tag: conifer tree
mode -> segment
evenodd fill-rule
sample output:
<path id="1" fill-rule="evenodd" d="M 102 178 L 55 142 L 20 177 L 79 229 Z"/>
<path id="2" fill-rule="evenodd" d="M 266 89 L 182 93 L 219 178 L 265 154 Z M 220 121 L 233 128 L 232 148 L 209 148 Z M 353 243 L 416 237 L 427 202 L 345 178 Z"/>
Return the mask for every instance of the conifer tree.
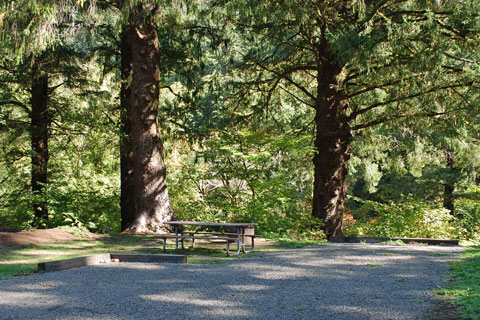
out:
<path id="1" fill-rule="evenodd" d="M 313 120 L 315 126 L 314 185 L 312 204 L 312 214 L 324 221 L 324 231 L 328 237 L 342 235 L 342 217 L 347 189 L 346 180 L 352 140 L 361 138 L 361 130 L 397 119 L 415 119 L 444 116 L 456 110 L 444 102 L 444 95 L 467 95 L 468 90 L 475 90 L 479 47 L 478 33 L 480 4 L 477 0 L 459 1 L 353 1 L 348 0 L 328 1 L 240 1 L 216 2 L 226 13 L 226 20 L 231 23 L 232 38 L 245 44 L 234 49 L 238 65 L 236 83 L 242 85 L 239 96 L 262 86 L 265 93 L 259 96 L 255 105 L 268 105 L 273 94 L 284 95 L 294 98 L 299 106 L 312 108 L 315 113 Z M 249 75 L 248 81 L 241 81 L 240 71 Z"/>
<path id="2" fill-rule="evenodd" d="M 48 181 L 48 167 L 49 153 L 48 142 L 50 126 L 49 103 L 49 70 L 52 66 L 51 59 L 51 44 L 58 40 L 56 31 L 49 30 L 61 21 L 60 16 L 63 12 L 63 8 L 69 5 L 66 1 L 58 7 L 56 2 L 44 3 L 39 3 L 31 1 L 21 2 L 4 2 L 0 8 L 1 16 L 0 27 L 4 49 L 4 57 L 2 63 L 4 67 L 10 74 L 12 81 L 22 85 L 30 86 L 30 108 L 26 108 L 24 104 L 14 97 L 1 103 L 22 105 L 28 112 L 30 119 L 31 159 L 31 189 L 33 196 L 34 226 L 46 226 L 45 223 L 49 218 L 47 204 L 47 198 L 45 192 Z M 58 14 L 58 19 L 51 23 L 48 18 L 54 15 L 54 12 Z M 18 73 L 29 75 L 30 79 L 22 75 Z"/>
<path id="3" fill-rule="evenodd" d="M 160 82 L 160 50 L 157 28 L 159 15 L 166 5 L 163 1 L 136 1 L 121 0 L 108 2 L 99 1 L 96 5 L 101 9 L 115 8 L 116 12 L 120 17 L 120 24 L 116 26 L 120 31 L 118 44 L 119 60 L 117 67 L 120 71 L 121 77 L 120 100 L 120 124 L 121 204 L 122 230 L 133 232 L 160 231 L 163 227 L 163 222 L 170 220 L 174 217 L 172 208 L 170 204 L 166 182 L 166 170 L 163 152 L 163 144 L 159 136 L 158 117 Z"/>

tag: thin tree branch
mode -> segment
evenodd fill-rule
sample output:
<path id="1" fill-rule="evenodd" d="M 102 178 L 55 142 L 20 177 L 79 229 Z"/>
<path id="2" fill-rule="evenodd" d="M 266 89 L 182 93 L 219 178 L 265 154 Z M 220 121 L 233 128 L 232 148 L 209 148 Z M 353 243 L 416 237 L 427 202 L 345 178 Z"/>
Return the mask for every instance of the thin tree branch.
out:
<path id="1" fill-rule="evenodd" d="M 316 99 L 314 95 L 313 95 L 305 88 L 294 81 L 284 73 L 283 74 L 279 72 L 268 68 L 263 65 L 257 61 L 255 61 L 255 63 L 265 70 L 273 73 L 277 75 L 291 83 L 291 84 L 295 86 L 303 92 L 308 96 L 314 100 Z M 296 71 L 297 69 L 295 70 L 289 70 L 288 74 L 290 72 Z"/>
<path id="2" fill-rule="evenodd" d="M 352 127 L 351 129 L 353 130 L 357 130 L 366 128 L 370 127 L 391 121 L 403 118 L 412 117 L 433 117 L 445 115 L 457 112 L 460 110 L 468 109 L 465 106 L 464 108 L 460 108 L 444 112 L 419 113 L 411 114 L 405 114 L 407 113 L 395 115 L 389 117 L 385 117 L 362 124 L 357 125 Z"/>
<path id="3" fill-rule="evenodd" d="M 472 85 L 475 82 L 471 81 L 464 84 L 459 84 L 436 87 L 431 88 L 425 91 L 415 93 L 410 95 L 388 100 L 386 101 L 373 104 L 363 109 L 355 111 L 348 117 L 348 121 L 356 119 L 359 115 L 363 114 L 375 108 L 386 105 L 392 103 L 407 100 L 421 96 L 434 92 L 442 90 L 450 89 Z"/>
<path id="4" fill-rule="evenodd" d="M 14 100 L 9 100 L 5 101 L 0 101 L 0 105 L 15 105 L 20 107 L 26 112 L 29 114 L 30 114 L 30 109 L 24 104 L 18 101 Z"/>
<path id="5" fill-rule="evenodd" d="M 315 108 L 315 106 L 313 104 L 309 103 L 302 99 L 298 97 L 282 86 L 280 86 L 280 90 L 281 89 L 302 103 L 310 107 Z"/>

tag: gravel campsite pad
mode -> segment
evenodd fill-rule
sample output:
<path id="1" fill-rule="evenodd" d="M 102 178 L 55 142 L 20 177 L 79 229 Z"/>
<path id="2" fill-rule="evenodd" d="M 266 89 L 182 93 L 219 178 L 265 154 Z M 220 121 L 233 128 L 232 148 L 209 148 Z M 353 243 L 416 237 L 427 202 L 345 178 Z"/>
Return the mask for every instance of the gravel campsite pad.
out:
<path id="1" fill-rule="evenodd" d="M 313 247 L 275 252 L 263 252 L 247 258 L 226 263 L 205 265 L 171 264 L 111 263 L 0 281 L 0 319 L 250 319 L 418 319 L 424 319 L 433 299 L 432 290 L 443 284 L 448 272 L 448 261 L 455 259 L 456 255 L 463 251 L 461 247 L 405 245 L 337 244 L 324 244 Z"/>

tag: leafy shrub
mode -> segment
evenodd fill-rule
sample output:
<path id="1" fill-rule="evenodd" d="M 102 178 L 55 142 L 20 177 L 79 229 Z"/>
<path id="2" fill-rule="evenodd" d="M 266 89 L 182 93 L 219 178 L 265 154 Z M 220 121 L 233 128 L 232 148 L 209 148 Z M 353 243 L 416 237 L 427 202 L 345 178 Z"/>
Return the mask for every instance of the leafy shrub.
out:
<path id="1" fill-rule="evenodd" d="M 353 236 L 382 237 L 411 237 L 434 238 L 458 238 L 460 236 L 456 230 L 454 217 L 444 208 L 435 207 L 411 200 L 400 203 L 392 203 L 385 204 L 374 201 L 355 198 L 362 205 L 351 212 L 356 221 L 352 224 L 346 225 L 344 231 L 346 235 Z"/>
<path id="2" fill-rule="evenodd" d="M 480 204 L 478 201 L 467 199 L 461 199 L 456 202 L 456 214 L 455 227 L 458 231 L 461 238 L 466 239 L 476 240 L 480 240 Z"/>
<path id="3" fill-rule="evenodd" d="M 231 222 L 257 222 L 256 232 L 267 236 L 276 238 L 285 236 L 296 239 L 323 239 L 324 235 L 320 228 L 322 221 L 311 216 L 311 202 L 312 184 L 311 177 L 308 173 L 311 165 L 309 136 L 289 137 L 280 137 L 259 132 L 242 131 L 234 135 L 223 134 L 216 139 L 204 142 L 210 147 L 203 149 L 198 145 L 193 147 L 200 150 L 192 150 L 192 146 L 172 145 L 171 155 L 167 159 L 169 171 L 169 194 L 177 219 L 200 221 Z"/>
<path id="4" fill-rule="evenodd" d="M 86 228 L 93 232 L 108 233 L 120 232 L 120 210 L 118 189 L 108 185 L 99 185 L 95 183 L 80 183 L 74 186 L 64 186 L 49 190 L 49 204 L 50 226 L 66 226 Z"/>

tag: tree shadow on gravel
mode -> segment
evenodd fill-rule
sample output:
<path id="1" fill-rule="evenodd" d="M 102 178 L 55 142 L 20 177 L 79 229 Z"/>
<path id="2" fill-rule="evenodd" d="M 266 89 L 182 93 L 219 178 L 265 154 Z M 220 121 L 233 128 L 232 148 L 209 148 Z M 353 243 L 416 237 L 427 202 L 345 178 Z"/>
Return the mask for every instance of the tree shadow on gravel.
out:
<path id="1" fill-rule="evenodd" d="M 217 265 L 113 263 L 2 281 L 0 289 L 0 319 L 71 319 L 307 319 L 423 319 L 431 303 L 431 290 L 437 287 L 448 270 L 448 260 L 453 258 L 458 249 L 405 246 L 337 245 L 329 244 L 309 248 L 277 252 L 259 253 L 254 257 Z M 439 249 L 444 255 L 434 255 Z"/>

